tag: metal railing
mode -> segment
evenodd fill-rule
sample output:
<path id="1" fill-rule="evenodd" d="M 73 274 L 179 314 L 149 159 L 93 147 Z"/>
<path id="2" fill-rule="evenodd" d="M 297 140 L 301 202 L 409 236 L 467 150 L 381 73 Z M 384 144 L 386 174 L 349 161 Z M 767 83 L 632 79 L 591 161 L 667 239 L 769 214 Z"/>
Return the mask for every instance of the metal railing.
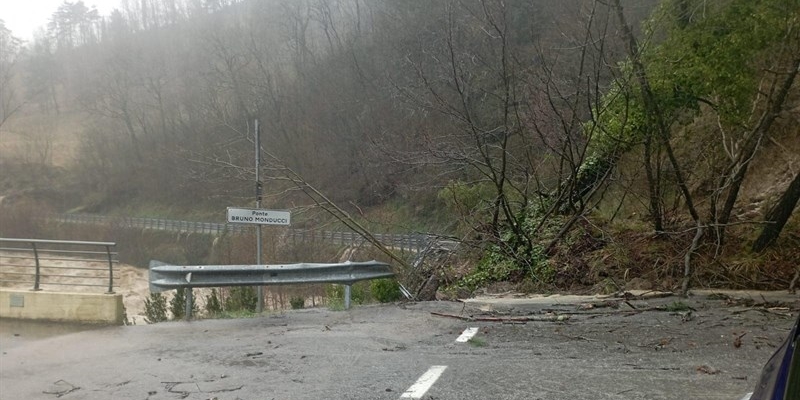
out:
<path id="1" fill-rule="evenodd" d="M 32 290 L 40 291 L 42 285 L 94 287 L 105 287 L 109 294 L 114 292 L 114 265 L 118 263 L 118 254 L 114 249 L 117 243 L 111 242 L 75 241 L 7 238 L 0 238 L 0 284 L 18 286 L 24 284 L 32 284 Z M 92 264 L 103 263 L 101 268 Z"/>
<path id="2" fill-rule="evenodd" d="M 115 225 L 131 228 L 158 230 L 174 232 L 199 233 L 219 235 L 225 233 L 243 233 L 247 232 L 247 228 L 243 226 L 234 224 L 207 222 L 177 220 L 154 218 L 126 217 L 107 216 L 88 214 L 78 214 L 69 213 L 51 215 L 50 219 L 60 222 L 84 224 Z"/>
<path id="3" fill-rule="evenodd" d="M 158 230 L 174 232 L 194 233 L 220 235 L 225 233 L 242 234 L 253 231 L 253 226 L 248 226 L 237 224 L 177 220 L 166 219 L 129 217 L 117 217 L 86 214 L 71 214 L 56 214 L 48 218 L 60 222 L 69 223 L 114 225 L 131 228 Z M 307 229 L 294 229 L 290 228 L 286 231 L 286 235 L 291 241 L 303 243 L 319 241 L 336 245 L 359 245 L 365 241 L 359 234 L 349 231 L 338 231 Z M 430 239 L 430 235 L 418 233 L 405 234 L 383 233 L 374 233 L 374 237 L 386 246 L 402 251 L 419 252 L 427 246 Z"/>

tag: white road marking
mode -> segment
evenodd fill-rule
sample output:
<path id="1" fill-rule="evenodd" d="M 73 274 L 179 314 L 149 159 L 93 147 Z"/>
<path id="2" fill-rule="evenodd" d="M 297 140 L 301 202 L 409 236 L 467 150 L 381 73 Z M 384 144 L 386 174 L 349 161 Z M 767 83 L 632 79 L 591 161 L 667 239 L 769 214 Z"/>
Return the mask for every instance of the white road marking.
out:
<path id="1" fill-rule="evenodd" d="M 401 395 L 401 398 L 421 399 L 426 393 L 438 379 L 448 366 L 432 366 L 429 370 L 420 377 L 406 392 Z"/>
<path id="2" fill-rule="evenodd" d="M 753 393 L 749 393 L 742 398 L 741 400 L 749 400 L 751 397 Z"/>
<path id="3" fill-rule="evenodd" d="M 471 327 L 466 329 L 465 329 L 463 333 L 456 339 L 456 342 L 463 343 L 467 342 L 468 341 L 478 332 L 479 328 L 477 327 Z"/>

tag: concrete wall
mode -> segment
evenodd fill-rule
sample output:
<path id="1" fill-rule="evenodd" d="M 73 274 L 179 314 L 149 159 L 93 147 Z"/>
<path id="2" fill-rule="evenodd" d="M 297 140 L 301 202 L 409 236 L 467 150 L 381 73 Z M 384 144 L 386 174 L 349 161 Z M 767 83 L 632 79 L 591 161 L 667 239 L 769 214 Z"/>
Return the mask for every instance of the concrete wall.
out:
<path id="1" fill-rule="evenodd" d="M 71 293 L 5 289 L 0 289 L 0 318 L 10 318 L 91 323 L 110 324 L 123 324 L 124 309 L 121 294 Z"/>

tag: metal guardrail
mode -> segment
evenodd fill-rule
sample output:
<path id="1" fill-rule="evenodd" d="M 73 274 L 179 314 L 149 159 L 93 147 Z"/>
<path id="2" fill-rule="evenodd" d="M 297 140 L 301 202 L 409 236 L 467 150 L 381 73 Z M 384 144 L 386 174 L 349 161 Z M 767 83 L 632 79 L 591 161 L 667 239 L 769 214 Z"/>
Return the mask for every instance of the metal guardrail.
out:
<path id="1" fill-rule="evenodd" d="M 150 218 L 104 216 L 88 214 L 69 214 L 53 214 L 50 219 L 60 222 L 71 223 L 116 225 L 124 227 L 178 232 L 220 235 L 225 233 L 240 234 L 252 232 L 253 227 L 236 224 L 190 221 Z M 322 241 L 337 245 L 358 245 L 364 242 L 363 238 L 355 232 L 306 229 L 293 229 L 289 228 L 286 234 L 290 239 L 296 242 Z M 374 233 L 375 238 L 386 246 L 404 251 L 418 252 L 426 247 L 430 239 L 429 235 L 417 233 L 409 234 Z"/>
<path id="2" fill-rule="evenodd" d="M 7 238 L 0 238 L 0 250 L 2 258 L 13 261 L 0 264 L 0 283 L 9 284 L 32 284 L 35 291 L 41 290 L 42 285 L 80 286 L 93 287 L 106 287 L 109 294 L 113 293 L 114 283 L 114 264 L 118 264 L 118 253 L 112 250 L 117 244 L 112 242 L 75 241 Z M 51 264 L 52 261 L 85 262 L 102 262 L 108 266 L 101 268 L 89 266 L 67 266 Z M 87 283 L 87 282 L 107 281 L 107 283 Z M 29 265 L 32 259 L 34 265 Z"/>
<path id="3" fill-rule="evenodd" d="M 345 284 L 345 309 L 350 308 L 350 288 L 353 283 L 364 280 L 387 278 L 394 276 L 389 264 L 377 261 L 333 263 L 329 264 L 315 263 L 282 264 L 272 265 L 224 265 L 182 266 L 170 265 L 153 259 L 149 266 L 149 275 L 150 291 L 156 293 L 171 289 L 201 287 L 252 286 L 330 283 Z M 187 291 L 186 311 L 187 319 L 191 317 L 191 290 Z"/>

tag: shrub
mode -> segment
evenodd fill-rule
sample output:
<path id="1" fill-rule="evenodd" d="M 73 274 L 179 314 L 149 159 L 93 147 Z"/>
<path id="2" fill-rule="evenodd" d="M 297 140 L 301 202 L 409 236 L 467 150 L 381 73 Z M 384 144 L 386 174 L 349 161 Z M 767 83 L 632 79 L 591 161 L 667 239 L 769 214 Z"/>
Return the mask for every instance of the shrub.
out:
<path id="1" fill-rule="evenodd" d="M 303 309 L 305 305 L 305 298 L 303 297 L 292 297 L 290 300 L 290 304 L 292 309 Z"/>
<path id="2" fill-rule="evenodd" d="M 244 287 L 235 287 L 230 290 L 229 295 L 225 300 L 224 307 L 225 311 L 231 312 L 242 311 L 256 312 L 257 298 L 255 287 L 246 286 Z"/>
<path id="3" fill-rule="evenodd" d="M 475 269 L 461 279 L 460 286 L 470 290 L 495 282 L 509 281 L 518 282 L 528 278 L 540 285 L 546 285 L 552 283 L 555 273 L 539 246 L 528 247 L 524 246 L 514 247 L 506 243 L 494 244 L 489 246 Z M 523 253 L 529 255 L 523 258 L 514 258 Z M 508 249 L 517 249 L 512 252 Z M 519 262 L 524 259 L 524 263 Z"/>
<path id="4" fill-rule="evenodd" d="M 175 295 L 170 302 L 170 312 L 172 313 L 173 319 L 180 319 L 185 317 L 186 290 L 185 288 L 178 288 Z M 196 314 L 197 310 L 196 302 L 193 296 L 191 305 L 193 314 Z"/>
<path id="5" fill-rule="evenodd" d="M 382 303 L 387 303 L 396 301 L 400 299 L 402 294 L 399 289 L 398 283 L 393 279 L 380 279 L 371 281 L 370 286 L 370 291 L 374 299 Z"/>
<path id="6" fill-rule="evenodd" d="M 212 288 L 210 295 L 206 296 L 206 300 L 205 311 L 210 315 L 217 315 L 223 312 L 223 308 L 221 303 L 216 289 Z"/>
<path id="7" fill-rule="evenodd" d="M 344 305 L 344 299 L 345 285 L 333 284 L 326 287 L 326 295 L 330 309 L 343 309 Z M 363 281 L 351 286 L 351 304 L 353 305 L 366 303 L 368 299 L 368 292 Z"/>
<path id="8" fill-rule="evenodd" d="M 148 299 L 145 299 L 145 321 L 150 324 L 167 321 L 167 305 L 166 298 L 160 293 L 151 293 Z"/>

